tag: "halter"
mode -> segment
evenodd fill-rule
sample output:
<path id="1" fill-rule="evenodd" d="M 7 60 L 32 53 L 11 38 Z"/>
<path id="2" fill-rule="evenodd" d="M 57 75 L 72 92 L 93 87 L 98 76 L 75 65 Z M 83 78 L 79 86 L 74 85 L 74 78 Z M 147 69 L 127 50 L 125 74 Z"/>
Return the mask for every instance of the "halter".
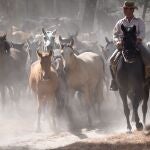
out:
<path id="1" fill-rule="evenodd" d="M 134 51 L 132 50 L 128 50 L 124 48 L 124 45 L 121 52 L 125 62 L 128 63 L 134 63 L 136 60 L 137 55 L 139 54 L 139 51 L 136 47 Z"/>

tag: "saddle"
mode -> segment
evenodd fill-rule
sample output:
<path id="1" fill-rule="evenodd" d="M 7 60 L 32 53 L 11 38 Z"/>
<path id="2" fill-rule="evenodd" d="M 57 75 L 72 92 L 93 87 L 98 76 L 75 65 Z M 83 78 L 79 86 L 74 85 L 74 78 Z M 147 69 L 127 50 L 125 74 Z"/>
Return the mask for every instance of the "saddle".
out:
<path id="1" fill-rule="evenodd" d="M 121 56 L 121 51 L 118 50 L 118 51 L 113 58 L 111 62 L 111 67 L 114 74 L 115 75 L 116 74 L 116 70 L 117 68 L 118 62 Z"/>
<path id="2" fill-rule="evenodd" d="M 125 62 L 130 63 L 131 63 L 135 60 L 133 58 L 131 62 L 131 59 L 129 62 L 128 56 L 122 51 L 118 51 L 112 60 L 111 67 L 112 65 L 112 70 L 115 76 L 116 72 L 118 63 L 121 56 L 122 55 L 125 61 Z M 145 67 L 145 79 L 147 79 L 145 80 L 150 79 L 150 64 L 149 66 L 147 65 L 143 66 Z M 138 50 L 137 52 L 139 52 Z"/>

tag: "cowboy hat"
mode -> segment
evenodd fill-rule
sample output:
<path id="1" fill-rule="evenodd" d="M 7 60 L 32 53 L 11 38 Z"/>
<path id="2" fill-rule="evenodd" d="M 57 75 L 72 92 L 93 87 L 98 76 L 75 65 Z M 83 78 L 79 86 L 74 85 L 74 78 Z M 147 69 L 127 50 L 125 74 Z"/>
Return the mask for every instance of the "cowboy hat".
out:
<path id="1" fill-rule="evenodd" d="M 129 8 L 138 9 L 138 7 L 134 5 L 136 4 L 132 1 L 125 1 L 123 7 L 124 8 Z"/>

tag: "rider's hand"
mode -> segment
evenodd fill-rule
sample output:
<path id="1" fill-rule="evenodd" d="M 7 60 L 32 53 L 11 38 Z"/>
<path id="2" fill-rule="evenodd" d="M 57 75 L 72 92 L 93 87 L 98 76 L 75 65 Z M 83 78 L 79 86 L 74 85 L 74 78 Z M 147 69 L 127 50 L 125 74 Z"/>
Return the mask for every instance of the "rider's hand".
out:
<path id="1" fill-rule="evenodd" d="M 142 43 L 142 39 L 141 38 L 137 38 L 136 44 L 141 44 Z"/>
<path id="2" fill-rule="evenodd" d="M 122 42 L 123 41 L 117 41 L 116 44 L 117 49 L 120 49 L 118 50 L 122 49 L 122 45 L 123 47 Z"/>

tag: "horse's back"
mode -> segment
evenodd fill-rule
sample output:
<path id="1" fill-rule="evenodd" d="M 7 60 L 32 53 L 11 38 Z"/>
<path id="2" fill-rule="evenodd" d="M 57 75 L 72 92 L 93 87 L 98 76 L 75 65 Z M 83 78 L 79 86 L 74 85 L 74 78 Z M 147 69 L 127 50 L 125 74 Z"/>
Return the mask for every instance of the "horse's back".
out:
<path id="1" fill-rule="evenodd" d="M 104 64 L 103 60 L 101 56 L 93 52 L 85 52 L 83 53 L 79 55 L 78 54 L 78 58 L 82 60 L 84 65 L 82 66 L 89 70 L 89 72 L 94 71 L 94 70 L 99 73 L 102 73 L 104 65 Z"/>
<path id="2" fill-rule="evenodd" d="M 70 84 L 73 84 L 77 86 L 80 85 L 94 85 L 101 80 L 103 80 L 104 72 L 103 67 L 103 63 L 100 56 L 95 53 L 91 52 L 85 52 L 81 54 L 75 57 L 77 57 L 77 65 L 76 69 L 71 72 L 68 81 L 69 79 Z"/>

